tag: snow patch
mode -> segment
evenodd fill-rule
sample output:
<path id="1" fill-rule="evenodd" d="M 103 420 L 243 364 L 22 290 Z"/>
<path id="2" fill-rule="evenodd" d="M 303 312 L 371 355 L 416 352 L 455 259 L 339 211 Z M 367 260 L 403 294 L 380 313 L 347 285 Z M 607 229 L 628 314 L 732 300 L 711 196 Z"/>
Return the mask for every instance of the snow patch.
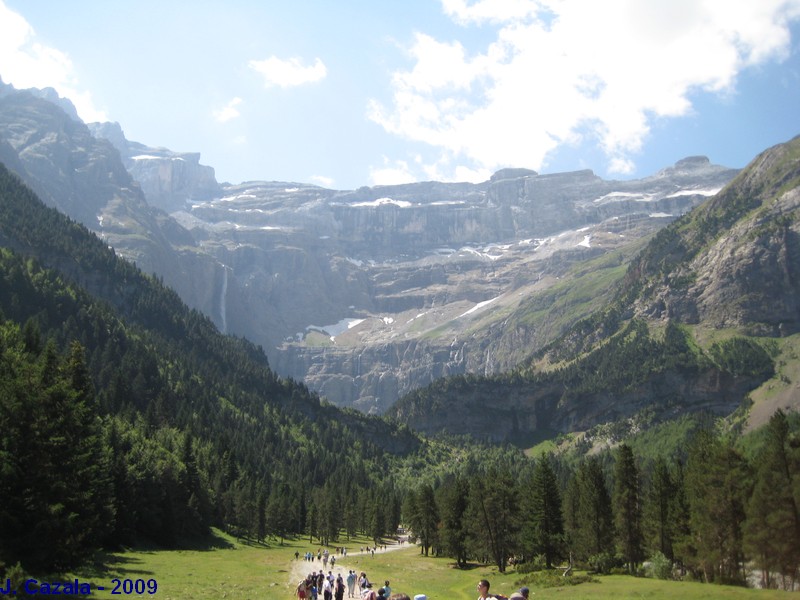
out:
<path id="1" fill-rule="evenodd" d="M 317 326 L 311 325 L 306 327 L 306 331 L 317 331 L 326 334 L 330 336 L 331 341 L 335 341 L 335 338 L 345 332 L 362 323 L 366 319 L 354 318 L 345 318 L 335 324 L 326 326 Z"/>
<path id="2" fill-rule="evenodd" d="M 637 201 L 648 201 L 652 199 L 652 194 L 645 195 L 640 193 L 620 192 L 612 192 L 594 200 L 593 203 L 612 202 L 616 202 L 633 199 Z"/>
<path id="3" fill-rule="evenodd" d="M 476 305 L 459 316 L 458 318 L 463 318 L 461 317 L 467 316 L 479 310 L 496 301 L 500 296 L 481 302 Z"/>
<path id="4" fill-rule="evenodd" d="M 385 197 L 374 200 L 351 204 L 350 207 L 376 207 L 381 206 L 394 205 L 400 208 L 408 208 L 412 206 L 412 203 L 404 200 L 396 200 L 386 197 Z"/>
<path id="5" fill-rule="evenodd" d="M 588 248 L 592 247 L 591 246 L 591 235 L 585 235 L 583 240 L 579 243 L 576 245 Z"/>
<path id="6" fill-rule="evenodd" d="M 713 196 L 720 192 L 722 188 L 706 189 L 696 189 L 682 190 L 674 193 L 664 197 L 667 198 L 672 198 L 676 197 L 696 195 L 709 196 Z"/>
<path id="7" fill-rule="evenodd" d="M 658 212 L 660 213 L 650 213 L 649 216 L 651 218 L 664 218 L 673 217 L 673 215 L 668 213 Z"/>
<path id="8" fill-rule="evenodd" d="M 166 160 L 181 161 L 185 162 L 185 159 L 178 157 L 165 157 L 152 155 L 148 155 L 144 154 L 145 155 L 139 155 L 131 157 L 131 160 L 139 161 L 142 160 Z"/>
<path id="9" fill-rule="evenodd" d="M 218 202 L 234 202 L 238 200 L 245 199 L 256 199 L 257 197 L 252 194 L 239 194 L 237 195 L 227 196 L 219 199 Z"/>

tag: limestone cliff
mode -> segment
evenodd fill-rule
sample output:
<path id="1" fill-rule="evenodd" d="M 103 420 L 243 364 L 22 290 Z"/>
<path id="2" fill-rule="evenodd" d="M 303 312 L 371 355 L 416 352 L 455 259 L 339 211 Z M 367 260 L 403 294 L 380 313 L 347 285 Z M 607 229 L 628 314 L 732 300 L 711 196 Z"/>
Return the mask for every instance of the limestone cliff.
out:
<path id="1" fill-rule="evenodd" d="M 513 440 L 529 444 L 537 432 L 580 432 L 598 424 L 648 414 L 664 419 L 696 410 L 726 416 L 748 403 L 748 393 L 775 375 L 777 368 L 767 349 L 780 347 L 768 340 L 800 332 L 800 224 L 800 137 L 765 151 L 718 194 L 657 233 L 608 291 L 606 301 L 523 367 L 496 377 L 461 377 L 440 381 L 406 396 L 390 409 L 392 417 L 424 432 L 468 433 L 496 441 Z M 691 158 L 676 164 L 674 171 L 686 172 L 705 165 L 705 159 Z M 694 338 L 695 329 L 706 339 L 703 349 Z M 728 345 L 709 342 L 707 338 L 730 341 Z M 792 386 L 793 403 L 797 405 L 796 386 Z"/>
<path id="2" fill-rule="evenodd" d="M 511 367 L 591 310 L 618 277 L 637 243 L 712 196 L 737 173 L 699 157 L 688 158 L 643 180 L 607 181 L 589 171 L 543 174 L 527 169 L 503 169 L 481 184 L 428 182 L 337 191 L 300 183 L 272 181 L 217 184 L 212 167 L 201 165 L 197 153 L 180 153 L 127 140 L 119 124 L 83 124 L 47 99 L 5 86 L 0 91 L 0 154 L 41 196 L 103 236 L 122 255 L 163 278 L 191 306 L 206 312 L 223 331 L 244 336 L 262 346 L 279 372 L 307 382 L 334 403 L 382 412 L 403 394 L 445 374 L 491 374 Z M 576 271 L 579 264 L 611 256 L 609 264 Z M 567 294 L 563 285 L 576 277 L 583 287 Z"/>

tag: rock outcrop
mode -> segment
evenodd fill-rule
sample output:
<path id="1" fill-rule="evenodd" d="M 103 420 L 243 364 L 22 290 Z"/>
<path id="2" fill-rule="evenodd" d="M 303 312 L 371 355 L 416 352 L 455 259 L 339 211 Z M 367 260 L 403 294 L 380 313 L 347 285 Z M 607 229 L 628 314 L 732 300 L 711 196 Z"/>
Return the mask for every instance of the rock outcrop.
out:
<path id="1" fill-rule="evenodd" d="M 96 138 L 109 140 L 119 152 L 128 171 L 141 187 L 150 204 L 168 212 L 179 210 L 189 202 L 197 200 L 206 200 L 219 195 L 221 190 L 212 167 L 200 164 L 200 154 L 191 152 L 177 153 L 164 148 L 152 148 L 126 139 L 119 123 L 91 123 L 88 128 Z"/>
<path id="2" fill-rule="evenodd" d="M 0 154 L 42 197 L 105 238 L 122 255 L 163 278 L 189 305 L 207 313 L 223 331 L 245 336 L 264 348 L 279 373 L 306 381 L 333 402 L 382 412 L 400 395 L 445 374 L 494 372 L 510 367 L 526 353 L 551 339 L 582 314 L 577 310 L 543 326 L 527 316 L 514 316 L 517 310 L 536 312 L 536 295 L 559 284 L 572 265 L 623 249 L 662 227 L 719 191 L 737 172 L 694 156 L 648 178 L 628 181 L 607 181 L 588 171 L 544 175 L 528 169 L 503 169 L 481 184 L 431 182 L 340 191 L 300 183 L 255 181 L 233 185 L 217 183 L 212 168 L 200 164 L 197 153 L 178 153 L 129 141 L 117 123 L 84 125 L 56 105 L 32 93 L 3 86 L 0 90 Z"/>

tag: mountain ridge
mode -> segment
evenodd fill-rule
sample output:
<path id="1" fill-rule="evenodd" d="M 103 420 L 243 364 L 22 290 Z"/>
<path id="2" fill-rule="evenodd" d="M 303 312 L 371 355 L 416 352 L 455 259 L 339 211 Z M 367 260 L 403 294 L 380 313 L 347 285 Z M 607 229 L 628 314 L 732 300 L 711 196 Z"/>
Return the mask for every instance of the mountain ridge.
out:
<path id="1" fill-rule="evenodd" d="M 482 184 L 427 182 L 341 191 L 288 182 L 217 183 L 211 168 L 200 165 L 197 153 L 179 153 L 126 140 L 119 124 L 75 124 L 80 130 L 74 140 L 52 137 L 53 145 L 41 149 L 58 153 L 61 144 L 71 144 L 93 171 L 128 169 L 129 173 L 111 195 L 97 199 L 78 219 L 105 238 L 119 253 L 149 272 L 157 273 L 193 307 L 203 311 L 224 331 L 246 336 L 264 348 L 281 374 L 305 381 L 335 404 L 383 412 L 397 397 L 439 376 L 470 372 L 488 374 L 512 367 L 521 358 L 520 347 L 534 350 L 560 334 L 564 328 L 532 328 L 530 316 L 515 317 L 520 306 L 557 285 L 573 266 L 618 250 L 623 258 L 630 254 L 622 248 L 655 231 L 710 196 L 738 171 L 713 165 L 705 157 L 687 157 L 649 177 L 630 181 L 604 181 L 588 170 L 543 175 L 528 169 L 504 169 Z M 0 149 L 10 139 L 14 162 L 28 181 L 35 180 L 27 171 L 28 145 L 18 130 L 48 131 L 32 117 L 18 118 L 29 97 L 6 90 L 0 108 L 7 121 L 0 123 Z M 36 176 L 50 179 L 53 190 L 69 191 L 74 183 L 59 168 Z M 589 298 L 564 312 L 560 323 L 566 326 L 581 316 L 579 305 L 591 306 Z M 42 120 L 53 119 L 41 104 L 23 115 L 43 111 Z M 515 325 L 510 337 L 503 324 L 507 316 Z M 108 140 L 90 141 L 87 132 Z"/>
<path id="2" fill-rule="evenodd" d="M 456 431 L 463 404 L 469 405 L 468 414 L 479 409 L 484 416 L 483 433 L 499 441 L 542 430 L 561 432 L 582 431 L 604 422 L 636 418 L 644 411 L 665 420 L 672 413 L 702 410 L 725 417 L 750 402 L 748 394 L 777 375 L 776 353 L 766 342 L 798 332 L 797 290 L 800 259 L 798 208 L 800 204 L 800 136 L 763 152 L 717 195 L 655 234 L 645 248 L 633 259 L 605 307 L 570 328 L 564 336 L 540 350 L 528 366 L 492 379 L 459 379 L 438 383 L 404 397 L 388 411 L 392 417 L 428 433 Z M 789 407 L 799 407 L 797 393 L 783 396 Z M 697 345 L 696 335 L 706 340 L 702 348 Z M 605 389 L 618 376 L 618 386 Z M 791 385 L 785 371 L 779 375 Z"/>

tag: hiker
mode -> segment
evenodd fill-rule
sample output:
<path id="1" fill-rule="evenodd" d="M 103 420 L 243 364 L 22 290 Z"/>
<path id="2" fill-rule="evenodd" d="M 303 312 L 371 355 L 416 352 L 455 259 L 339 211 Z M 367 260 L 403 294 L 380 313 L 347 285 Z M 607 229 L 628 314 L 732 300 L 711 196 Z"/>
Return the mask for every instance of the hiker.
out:
<path id="1" fill-rule="evenodd" d="M 324 600 L 332 600 L 332 594 L 331 583 L 328 578 L 324 578 L 322 587 Z"/>
<path id="2" fill-rule="evenodd" d="M 359 594 L 363 597 L 367 589 L 372 587 L 372 585 L 369 581 L 365 572 L 361 572 L 358 581 L 359 590 Z"/>
<path id="3" fill-rule="evenodd" d="M 478 600 L 486 600 L 489 596 L 489 592 L 490 584 L 488 580 L 482 579 L 477 583 L 477 589 L 479 593 Z"/>
<path id="4" fill-rule="evenodd" d="M 355 587 L 356 579 L 356 575 L 354 571 L 350 570 L 347 577 L 348 594 L 348 598 L 353 598 L 354 596 Z"/>
<path id="5" fill-rule="evenodd" d="M 372 588 L 372 584 L 368 582 L 364 591 L 363 591 L 361 596 L 362 600 L 377 600 L 378 597 L 376 593 Z"/>
<path id="6" fill-rule="evenodd" d="M 336 579 L 334 596 L 335 600 L 343 600 L 344 596 L 345 586 L 341 574 L 339 574 Z"/>

